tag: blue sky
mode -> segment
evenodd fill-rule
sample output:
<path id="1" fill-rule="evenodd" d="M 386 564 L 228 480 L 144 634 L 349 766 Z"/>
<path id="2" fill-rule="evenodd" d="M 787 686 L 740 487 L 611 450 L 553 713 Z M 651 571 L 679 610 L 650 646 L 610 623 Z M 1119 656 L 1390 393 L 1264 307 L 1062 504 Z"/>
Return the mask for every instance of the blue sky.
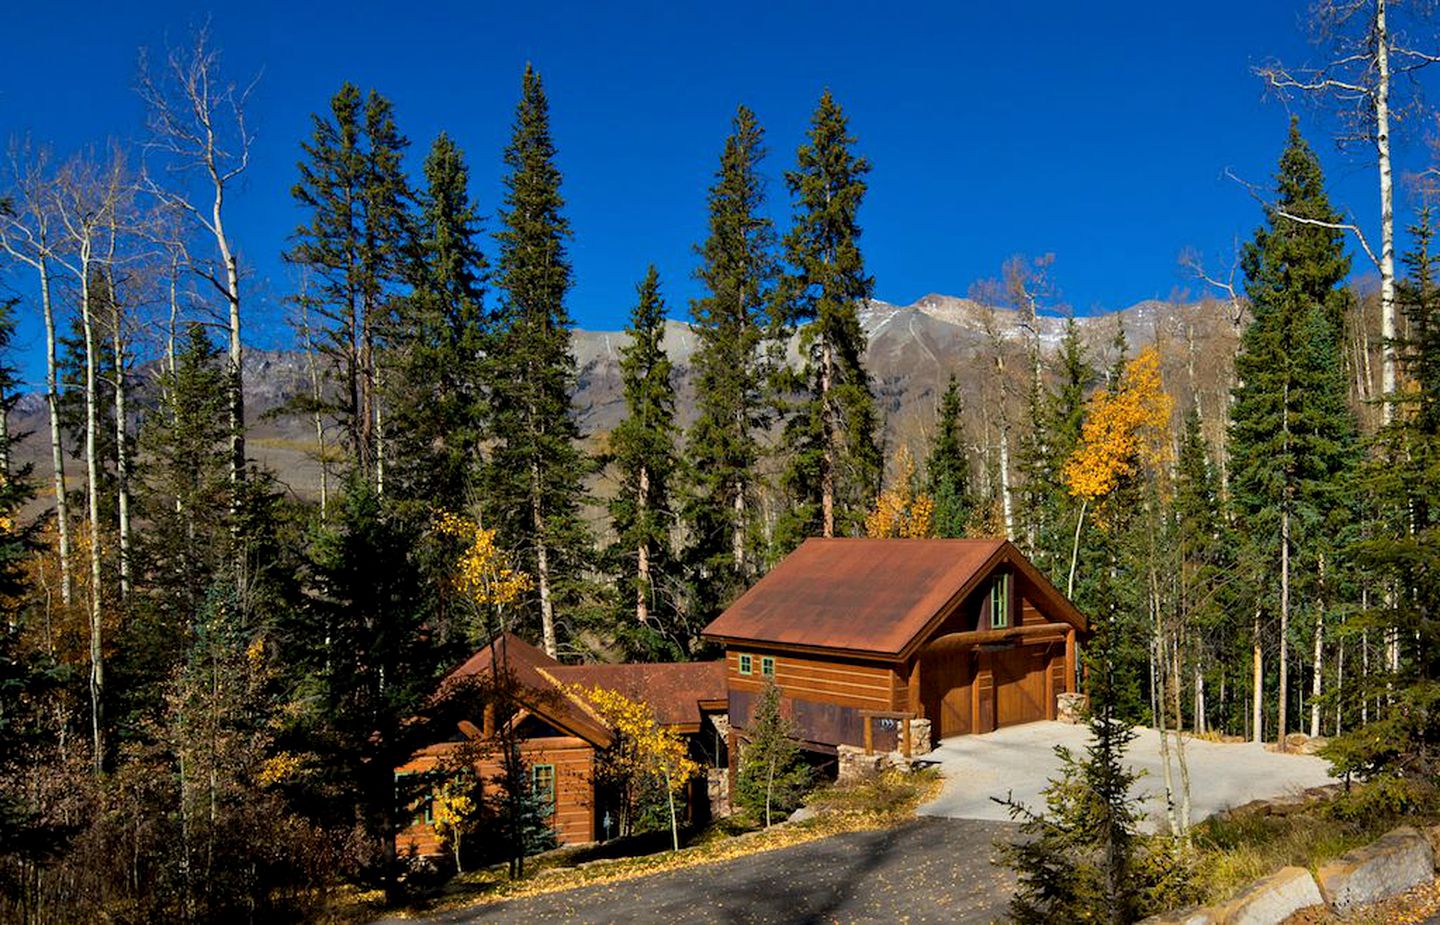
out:
<path id="1" fill-rule="evenodd" d="M 343 79 L 378 89 L 393 100 L 415 172 L 432 137 L 444 128 L 466 149 L 478 206 L 493 213 L 499 197 L 500 162 L 525 61 L 533 61 L 546 80 L 574 232 L 572 315 L 586 328 L 620 327 L 647 262 L 659 265 L 673 316 L 683 316 L 695 291 L 692 245 L 704 235 L 704 195 L 737 102 L 751 106 L 769 131 L 772 210 L 782 223 L 789 210 L 781 180 L 822 88 L 833 88 L 875 169 L 862 214 L 865 254 L 881 299 L 905 304 L 929 292 L 961 294 L 1013 253 L 1055 253 L 1053 277 L 1063 299 L 1081 313 L 1116 308 L 1192 285 L 1175 260 L 1187 245 L 1221 263 L 1260 218 L 1255 202 L 1222 171 L 1265 182 L 1273 168 L 1286 128 L 1287 106 L 1267 97 L 1250 67 L 1273 55 L 1300 62 L 1315 55 L 1303 39 L 1303 0 L 1192 3 L 952 2 L 940 4 L 652 3 L 244 3 L 215 8 L 164 0 L 140 4 L 24 3 L 9 11 L 0 64 L 0 134 L 27 133 L 63 153 L 110 136 L 138 139 L 142 115 L 133 87 L 138 48 L 179 40 L 208 14 L 232 75 L 264 71 L 251 112 L 260 133 L 254 165 L 233 208 L 232 225 L 246 265 L 256 341 L 275 343 L 279 302 L 293 285 L 279 254 L 300 217 L 289 198 L 301 139 Z M 1335 200 L 1369 225 L 1378 211 L 1369 164 L 1335 152 L 1325 119 L 1300 107 L 1304 126 L 1326 163 Z M 1401 140 L 1399 170 L 1423 167 L 1423 137 Z"/>

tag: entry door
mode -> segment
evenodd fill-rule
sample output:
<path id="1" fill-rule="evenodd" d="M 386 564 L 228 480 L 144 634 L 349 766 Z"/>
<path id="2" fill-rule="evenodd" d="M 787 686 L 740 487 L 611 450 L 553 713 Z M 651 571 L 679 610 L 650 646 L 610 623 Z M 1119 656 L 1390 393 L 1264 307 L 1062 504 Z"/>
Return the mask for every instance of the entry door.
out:
<path id="1" fill-rule="evenodd" d="M 1002 727 L 1045 719 L 1047 714 L 1045 700 L 1046 646 L 1020 646 L 1014 649 L 994 653 L 993 660 L 996 697 L 996 725 Z"/>

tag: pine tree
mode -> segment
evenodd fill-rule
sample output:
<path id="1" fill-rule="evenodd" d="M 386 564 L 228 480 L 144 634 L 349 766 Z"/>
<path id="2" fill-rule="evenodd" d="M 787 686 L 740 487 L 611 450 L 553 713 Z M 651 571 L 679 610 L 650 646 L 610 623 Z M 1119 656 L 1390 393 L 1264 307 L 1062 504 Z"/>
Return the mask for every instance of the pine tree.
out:
<path id="1" fill-rule="evenodd" d="M 801 393 L 785 425 L 785 444 L 791 460 L 783 483 L 792 501 L 776 530 L 779 552 L 789 551 L 808 535 L 856 534 L 879 487 L 883 464 L 877 439 L 878 415 L 863 360 L 867 342 L 857 314 L 873 292 L 873 278 L 866 273 L 859 245 L 858 211 L 867 187 L 864 178 L 871 168 L 869 161 L 851 153 L 855 142 L 842 109 L 826 89 L 811 120 L 807 141 L 797 151 L 797 169 L 785 173 L 786 185 L 795 200 L 794 226 L 783 242 L 789 270 L 781 282 L 780 300 L 784 326 L 798 325 L 803 366 L 789 383 Z"/>
<path id="2" fill-rule="evenodd" d="M 1242 264 L 1254 319 L 1243 334 L 1237 365 L 1230 435 L 1232 496 L 1251 574 L 1257 577 L 1252 591 L 1254 608 L 1278 619 L 1277 735 L 1281 742 L 1288 731 L 1289 641 L 1295 604 L 1301 593 L 1313 600 L 1324 595 L 1309 576 L 1324 574 L 1327 558 L 1333 571 L 1335 515 L 1339 506 L 1338 487 L 1355 457 L 1355 425 L 1346 401 L 1340 329 L 1349 293 L 1343 286 L 1350 264 L 1342 245 L 1341 217 L 1329 206 L 1319 162 L 1293 122 L 1277 176 L 1277 198 L 1268 219 L 1245 247 Z M 1278 575 L 1278 589 L 1268 578 Z"/>
<path id="3" fill-rule="evenodd" d="M 740 765 L 735 787 L 735 800 L 752 818 L 768 827 L 774 820 L 786 818 L 797 808 L 813 782 L 812 770 L 804 763 L 792 727 L 781 713 L 779 688 L 768 679 L 754 710 L 740 758 Z"/>
<path id="4" fill-rule="evenodd" d="M 1237 642 L 1247 629 L 1235 623 L 1232 616 L 1242 608 L 1232 598 L 1227 579 L 1234 570 L 1234 538 L 1225 519 L 1218 475 L 1201 425 L 1200 412 L 1193 405 L 1186 416 L 1175 464 L 1175 495 L 1171 505 L 1175 528 L 1176 610 L 1194 636 L 1195 654 L 1198 660 L 1195 696 L 1195 730 L 1203 733 L 1207 725 L 1204 683 L 1208 673 L 1220 673 L 1244 663 L 1244 654 Z"/>
<path id="5" fill-rule="evenodd" d="M 1090 741 L 1082 756 L 1057 745 L 1061 768 L 1044 792 L 1046 805 L 1042 811 L 1010 800 L 1001 801 L 1020 824 L 1021 839 L 1002 846 L 1003 862 L 1017 873 L 1019 881 L 1011 904 L 1011 918 L 1025 925 L 1088 921 L 1127 925 L 1149 914 L 1178 906 L 1190 899 L 1186 871 L 1167 836 L 1142 834 L 1138 827 L 1144 816 L 1142 801 L 1132 791 L 1140 775 L 1126 766 L 1125 753 L 1137 734 L 1122 715 L 1127 683 L 1123 680 L 1116 645 L 1124 631 L 1111 606 L 1089 611 L 1092 634 L 1086 648 Z M 1097 599 L 1114 604 L 1114 592 L 1104 571 L 1098 579 Z"/>
<path id="6" fill-rule="evenodd" d="M 970 467 L 963 441 L 962 426 L 963 406 L 956 377 L 952 372 L 938 408 L 934 434 L 926 461 L 926 490 L 934 504 L 934 528 L 936 536 L 954 538 L 966 536 L 974 505 L 970 488 Z"/>
<path id="7" fill-rule="evenodd" d="M 690 651 L 691 633 L 677 623 L 675 564 L 671 540 L 675 516 L 670 487 L 677 468 L 673 367 L 664 349 L 665 313 L 658 273 L 652 264 L 637 289 L 638 300 L 626 331 L 630 343 L 621 349 L 620 369 L 627 415 L 610 434 L 610 449 L 619 479 L 619 489 L 609 508 L 617 539 L 610 552 L 620 578 L 621 608 L 631 617 L 620 621 L 621 637 L 634 640 L 632 648 L 652 656 L 666 649 L 681 657 Z"/>
<path id="8" fill-rule="evenodd" d="M 534 577 L 538 598 L 530 612 L 538 621 L 545 651 L 553 657 L 559 652 L 558 610 L 576 608 L 581 602 L 592 542 L 580 509 L 591 464 L 578 445 L 579 433 L 570 402 L 577 374 L 570 343 L 572 323 L 564 302 L 572 281 L 564 245 L 570 235 L 549 123 L 549 107 L 539 75 L 527 64 L 511 140 L 504 153 L 506 168 L 504 205 L 500 215 L 498 285 L 502 295 L 495 344 L 488 373 L 493 390 L 491 436 L 495 442 L 490 467 L 488 502 L 501 535 L 520 543 L 520 567 Z"/>
<path id="9" fill-rule="evenodd" d="M 407 738 L 411 719 L 433 690 L 440 671 L 456 653 L 442 650 L 428 628 L 437 618 L 435 588 L 425 583 L 414 552 L 422 545 L 422 528 L 380 496 L 374 484 L 353 471 L 329 521 L 313 529 L 304 567 L 309 577 L 310 599 L 276 628 L 281 661 L 292 673 L 295 705 L 287 714 L 289 743 L 295 751 L 313 754 L 319 771 L 308 782 L 304 799 L 313 814 L 328 824 L 361 824 L 381 862 L 370 874 L 388 885 L 393 883 L 394 835 L 397 822 L 393 769 L 408 756 L 413 745 Z"/>
<path id="10" fill-rule="evenodd" d="M 1370 439 L 1368 458 L 1357 477 L 1355 489 L 1365 498 L 1365 533 L 1349 550 L 1362 576 L 1377 585 L 1369 612 L 1359 614 L 1360 626 L 1377 628 L 1390 651 L 1384 665 L 1373 666 L 1368 678 L 1348 682 L 1349 731 L 1332 742 L 1325 755 L 1340 773 L 1354 773 L 1367 778 L 1390 776 L 1432 780 L 1440 759 L 1440 660 L 1431 641 L 1440 630 L 1440 521 L 1440 355 L 1440 277 L 1434 252 L 1433 216 L 1427 206 L 1410 230 L 1414 248 L 1404 257 L 1408 277 L 1398 287 L 1397 298 L 1405 325 L 1395 346 L 1401 385 L 1389 399 L 1395 408 L 1389 423 Z M 1370 723 L 1361 726 L 1359 703 L 1371 704 Z"/>
<path id="11" fill-rule="evenodd" d="M 421 193 L 413 294 L 396 302 L 396 313 L 387 333 L 385 397 L 389 418 L 398 422 L 391 435 L 391 484 L 396 496 L 451 511 L 463 510 L 478 483 L 486 401 L 483 360 L 488 332 L 483 302 L 488 267 L 478 241 L 482 222 L 468 193 L 469 173 L 462 152 L 444 132 L 435 139 L 424 165 L 426 189 Z"/>
<path id="12" fill-rule="evenodd" d="M 1033 539 L 1032 561 L 1057 583 L 1064 584 L 1079 508 L 1073 496 L 1064 489 L 1063 466 L 1079 443 L 1085 413 L 1087 394 L 1097 379 L 1074 317 L 1067 319 L 1064 335 L 1055 358 L 1054 375 L 1031 402 L 1031 434 L 1023 441 L 1018 465 L 1023 475 L 1019 493 L 1019 505 L 1027 536 Z M 1122 363 L 1126 347 L 1119 347 Z"/>
<path id="13" fill-rule="evenodd" d="M 687 456 L 694 472 L 694 490 L 687 506 L 686 519 L 692 542 L 688 555 L 697 573 L 697 619 L 722 606 L 748 585 L 760 566 L 762 543 L 758 510 L 760 449 L 756 438 L 771 422 L 765 406 L 767 373 L 761 356 L 776 271 L 773 222 L 764 214 L 764 190 L 758 167 L 765 154 L 764 134 L 753 113 L 742 106 L 737 110 L 708 199 L 709 235 L 696 249 L 702 263 L 697 274 L 707 293 L 690 304 L 698 345 L 693 361 L 698 416 L 687 436 Z"/>
<path id="14" fill-rule="evenodd" d="M 334 408 L 347 439 L 352 465 L 383 490 L 384 462 L 378 343 L 396 287 L 402 282 L 407 269 L 411 232 L 408 207 L 411 197 L 400 160 L 408 142 L 396 127 L 390 102 L 373 90 L 364 98 L 358 87 L 346 82 L 332 99 L 330 117 L 314 116 L 313 138 L 302 146 L 306 156 L 291 195 L 309 215 L 308 222 L 296 229 L 286 258 L 307 273 L 308 285 L 300 298 L 330 323 L 323 347 L 338 377 L 340 395 Z"/>

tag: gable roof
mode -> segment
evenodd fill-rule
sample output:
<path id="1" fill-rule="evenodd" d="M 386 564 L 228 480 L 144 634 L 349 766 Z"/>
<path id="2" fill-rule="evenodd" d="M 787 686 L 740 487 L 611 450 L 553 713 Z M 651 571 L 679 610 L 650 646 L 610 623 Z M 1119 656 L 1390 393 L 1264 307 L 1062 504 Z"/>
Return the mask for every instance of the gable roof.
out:
<path id="1" fill-rule="evenodd" d="M 586 688 L 599 687 L 618 691 L 631 699 L 649 704 L 660 724 L 668 726 L 698 727 L 702 720 L 701 703 L 727 700 L 724 661 L 668 663 L 591 664 L 545 668 L 543 672 L 564 685 L 578 685 Z"/>
<path id="2" fill-rule="evenodd" d="M 809 538 L 706 627 L 703 636 L 722 643 L 747 642 L 844 651 L 887 659 L 905 658 L 931 628 L 1002 561 L 1012 564 L 1036 589 L 1046 615 L 1084 630 L 1086 621 L 1073 606 L 1011 543 L 1003 539 L 921 539 Z"/>
<path id="3" fill-rule="evenodd" d="M 515 697 L 528 711 L 570 734 L 602 747 L 609 745 L 612 739 L 610 731 L 600 722 L 556 688 L 553 680 L 545 675 L 546 670 L 561 667 L 560 663 L 513 633 L 506 632 L 481 648 L 465 662 L 442 680 L 439 690 L 440 697 L 453 692 L 461 685 L 493 675 L 494 664 L 497 655 L 508 668 L 518 688 Z"/>

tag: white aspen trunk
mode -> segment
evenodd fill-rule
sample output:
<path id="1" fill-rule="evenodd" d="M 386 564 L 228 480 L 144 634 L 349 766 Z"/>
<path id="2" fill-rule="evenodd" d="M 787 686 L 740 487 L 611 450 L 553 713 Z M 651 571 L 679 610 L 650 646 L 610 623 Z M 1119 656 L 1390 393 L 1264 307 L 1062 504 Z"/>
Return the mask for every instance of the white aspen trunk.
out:
<path id="1" fill-rule="evenodd" d="M 1194 667 L 1194 684 L 1193 729 L 1197 735 L 1204 735 L 1208 730 L 1206 718 L 1205 685 L 1204 676 L 1198 658 Z"/>
<path id="2" fill-rule="evenodd" d="M 821 349 L 822 355 L 820 378 L 820 393 L 822 424 L 824 434 L 821 480 L 822 534 L 825 538 L 834 537 L 834 526 L 836 450 L 838 443 L 833 410 L 831 406 L 831 395 L 833 376 L 833 349 L 828 336 L 823 336 Z"/>
<path id="3" fill-rule="evenodd" d="M 1178 633 L 1174 640 L 1174 655 L 1171 679 L 1175 724 L 1176 753 L 1180 779 L 1179 794 L 1179 815 L 1180 829 L 1182 836 L 1188 839 L 1191 825 L 1192 802 L 1191 797 L 1191 787 L 1185 741 L 1181 691 L 1183 675 Z M 1198 713 L 1194 726 L 1199 729 Z"/>
<path id="4" fill-rule="evenodd" d="M 1381 204 L 1381 249 L 1380 253 L 1382 353 L 1383 420 L 1387 425 L 1393 420 L 1393 408 L 1390 400 L 1396 389 L 1395 335 L 1396 329 L 1394 247 L 1393 186 L 1390 146 L 1389 109 L 1390 75 L 1387 0 L 1376 0 L 1375 36 L 1376 91 L 1374 97 L 1376 125 L 1376 146 Z"/>
<path id="5" fill-rule="evenodd" d="M 128 434 L 125 365 L 126 360 L 118 301 L 115 306 L 115 325 L 112 339 L 113 357 L 115 366 L 114 401 L 116 440 L 116 482 L 119 535 L 118 539 L 120 596 L 122 601 L 128 598 L 131 588 L 131 524 L 129 498 L 129 465 L 127 441 Z M 116 299 L 113 278 L 111 284 L 111 298 Z"/>
<path id="6" fill-rule="evenodd" d="M 637 545 L 637 574 L 635 607 L 637 623 L 644 625 L 649 623 L 648 595 L 650 587 L 650 554 L 648 536 Z M 642 521 L 646 516 L 648 509 L 650 482 L 648 467 L 643 464 L 639 467 L 637 483 L 637 508 Z"/>
<path id="7" fill-rule="evenodd" d="M 1088 498 L 1082 498 L 1082 504 L 1077 517 L 1077 522 L 1072 545 L 1072 552 L 1068 574 L 1066 596 L 1073 600 L 1076 571 L 1078 560 L 1078 548 L 1085 515 L 1088 504 Z"/>
<path id="8" fill-rule="evenodd" d="M 1365 687 L 1365 682 L 1369 674 L 1369 659 L 1368 630 L 1362 629 L 1361 635 L 1362 677 L 1362 693 Z M 1366 695 L 1361 697 L 1361 721 L 1363 725 L 1368 723 L 1369 699 Z M 1362 609 L 1365 605 L 1366 592 L 1362 592 Z"/>
<path id="9" fill-rule="evenodd" d="M 97 414 L 96 349 L 89 280 L 91 240 L 87 234 L 80 242 L 80 283 L 85 362 L 85 452 L 87 479 L 86 491 L 89 532 L 90 586 L 89 600 L 90 634 L 90 675 L 89 682 L 92 710 L 92 739 L 94 772 L 98 775 L 103 771 L 103 702 L 104 680 L 102 596 L 102 570 L 98 483 Z"/>
<path id="10" fill-rule="evenodd" d="M 56 510 L 62 602 L 67 608 L 71 605 L 73 597 L 71 526 L 65 474 L 62 436 L 59 418 L 59 396 L 56 347 L 57 340 L 52 299 L 51 281 L 46 258 L 43 252 L 38 260 L 41 288 L 42 309 L 46 342 L 46 399 L 49 425 L 53 482 Z"/>
<path id="11" fill-rule="evenodd" d="M 1252 740 L 1257 743 L 1263 743 L 1263 654 L 1261 642 L 1261 611 L 1257 608 L 1254 616 L 1252 654 Z"/>
<path id="12" fill-rule="evenodd" d="M 1000 382 L 998 411 L 999 417 L 999 473 L 1001 489 L 1003 522 L 1006 539 L 1014 539 L 1013 503 L 1009 459 L 1009 433 L 1008 412 L 1005 406 L 1006 392 L 1004 385 L 1004 360 L 997 344 L 996 359 L 996 368 Z"/>
<path id="13" fill-rule="evenodd" d="M 376 476 L 376 483 L 377 493 L 383 498 L 385 491 L 385 462 L 384 439 L 384 424 L 382 404 L 379 394 L 380 371 L 376 370 L 377 393 L 374 403 Z"/>
<path id="14" fill-rule="evenodd" d="M 1323 679 L 1322 662 L 1324 622 L 1323 611 L 1317 614 L 1314 641 L 1312 678 L 1312 693 L 1310 727 L 1310 738 L 1316 738 L 1320 736 L 1320 705 Z"/>
<path id="15" fill-rule="evenodd" d="M 1336 646 L 1337 654 L 1337 672 L 1335 692 L 1336 698 L 1334 733 L 1336 737 L 1341 735 L 1343 722 L 1344 678 L 1344 657 L 1345 653 L 1344 636 Z"/>
<path id="16" fill-rule="evenodd" d="M 228 239 L 223 219 L 225 181 L 219 172 L 215 158 L 214 137 L 207 120 L 207 135 L 208 167 L 214 190 L 212 206 L 212 230 L 225 272 L 225 294 L 228 311 L 227 387 L 229 391 L 228 407 L 230 434 L 230 478 L 232 485 L 231 514 L 238 515 L 239 497 L 239 483 L 244 480 L 246 459 L 245 412 L 243 386 L 243 349 L 238 260 Z"/>
<path id="17" fill-rule="evenodd" d="M 115 254 L 118 236 L 117 216 L 112 209 L 109 221 L 109 237 L 105 268 L 112 322 L 111 343 L 114 368 L 114 395 L 116 482 L 118 532 L 118 562 L 120 601 L 128 599 L 131 587 L 131 540 L 129 498 L 129 465 L 127 439 L 128 434 L 125 367 L 126 359 L 122 306 L 115 271 Z"/>
<path id="18" fill-rule="evenodd" d="M 1288 634 L 1290 599 L 1290 516 L 1287 502 L 1281 513 L 1281 583 L 1280 596 L 1277 699 L 1277 743 L 1280 751 L 1286 751 L 1288 674 Z"/>
<path id="19" fill-rule="evenodd" d="M 558 643 L 555 629 L 547 535 L 545 528 L 539 464 L 537 460 L 532 459 L 530 465 L 532 526 L 535 531 L 536 553 L 536 584 L 540 598 L 543 646 L 546 654 L 553 658 L 558 657 Z"/>

